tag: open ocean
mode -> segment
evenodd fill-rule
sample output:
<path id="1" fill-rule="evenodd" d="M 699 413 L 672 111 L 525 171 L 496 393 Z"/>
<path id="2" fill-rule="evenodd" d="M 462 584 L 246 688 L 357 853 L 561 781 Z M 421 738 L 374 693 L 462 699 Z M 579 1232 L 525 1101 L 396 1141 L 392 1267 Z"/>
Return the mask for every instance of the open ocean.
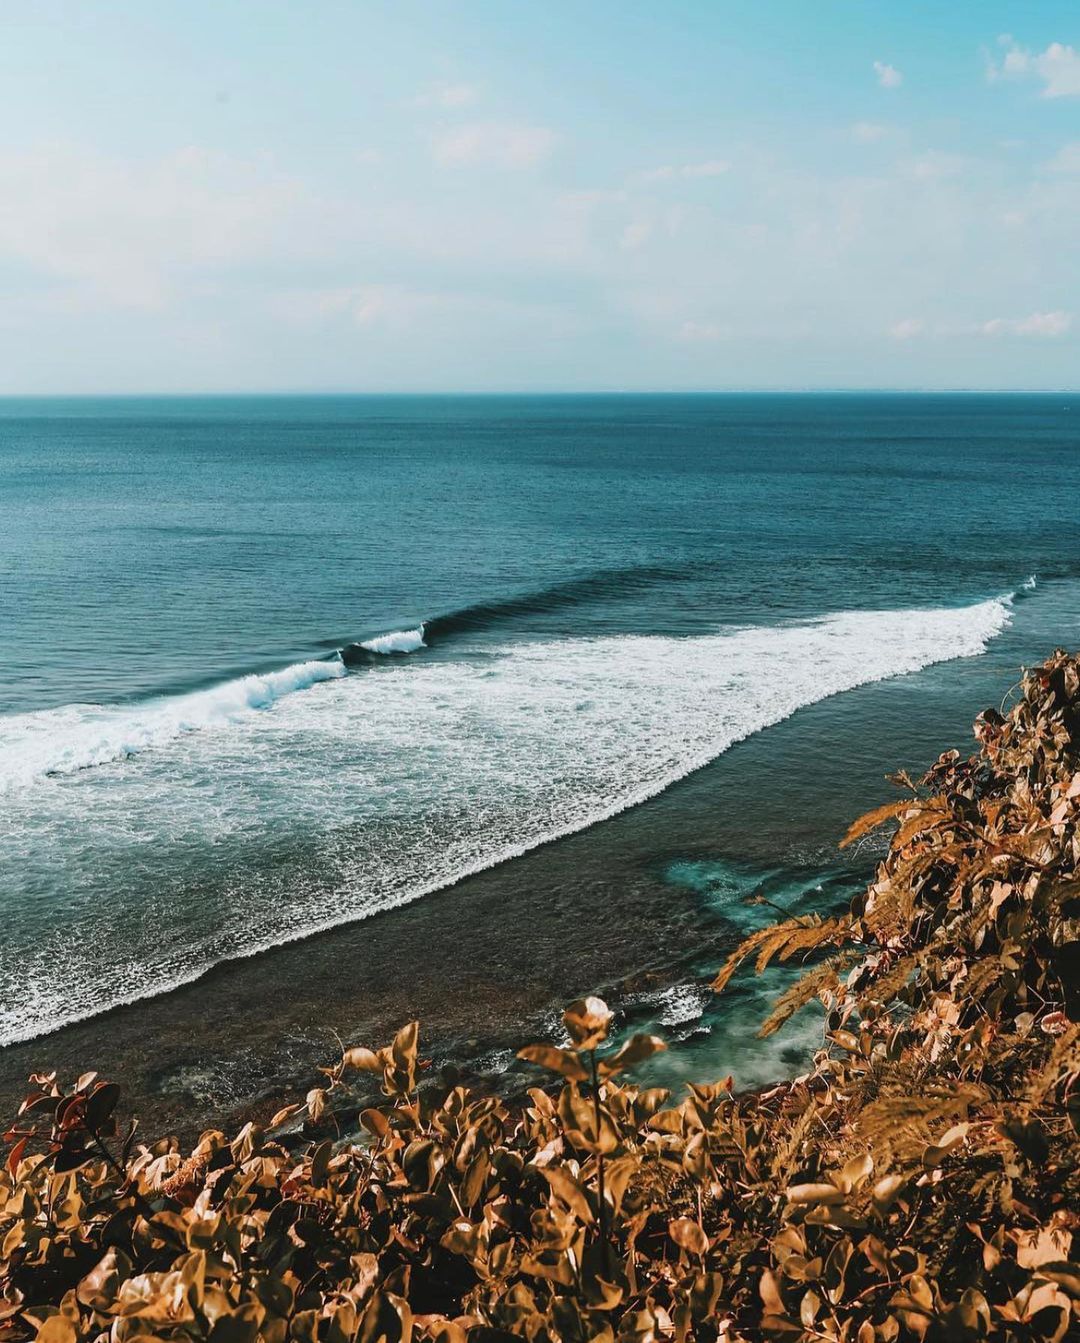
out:
<path id="1" fill-rule="evenodd" d="M 529 943 L 523 909 L 554 928 L 541 896 L 529 897 L 529 851 L 548 842 L 609 925 L 637 938 L 654 974 L 647 989 L 625 988 L 623 1014 L 686 1037 L 662 1075 L 733 1060 L 740 1080 L 758 1081 L 794 1062 L 750 1045 L 758 998 L 722 1010 L 703 988 L 723 943 L 765 913 L 744 901 L 755 890 L 799 909 L 846 899 L 874 851 L 837 863 L 836 840 L 847 820 L 891 795 L 884 768 L 925 765 L 946 745 L 964 745 L 969 720 L 1056 645 L 1080 646 L 1080 396 L 1059 395 L 814 395 L 108 399 L 0 401 L 0 1045 L 11 1046 L 86 1020 L 108 1037 L 117 1005 L 155 999 L 214 970 L 219 1018 L 256 954 L 350 923 L 357 955 L 397 955 L 388 909 L 435 902 L 455 933 L 425 950 L 447 982 L 483 973 L 475 946 L 506 907 L 505 941 Z M 347 979 L 355 958 L 317 969 L 313 940 L 304 971 L 275 973 L 272 996 L 298 1004 L 311 982 Z M 482 906 L 446 888 L 499 863 L 524 889 Z M 565 931 L 568 990 L 574 979 L 574 928 Z M 659 965 L 653 941 L 687 948 Z"/>

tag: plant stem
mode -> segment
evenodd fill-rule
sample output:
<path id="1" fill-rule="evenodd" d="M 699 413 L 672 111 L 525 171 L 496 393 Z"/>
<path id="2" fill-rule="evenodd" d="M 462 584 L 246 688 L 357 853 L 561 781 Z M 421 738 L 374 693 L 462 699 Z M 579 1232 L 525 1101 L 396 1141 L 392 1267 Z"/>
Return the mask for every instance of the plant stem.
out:
<path id="1" fill-rule="evenodd" d="M 126 1185 L 130 1185 L 128 1174 L 119 1164 L 108 1149 L 96 1130 L 87 1125 L 87 1131 L 90 1135 L 96 1148 L 119 1179 L 121 1189 Z M 154 1210 L 149 1204 L 138 1189 L 130 1186 L 130 1192 L 136 1205 L 147 1222 L 151 1222 L 155 1214 Z"/>
<path id="2" fill-rule="evenodd" d="M 599 1229 L 604 1266 L 610 1281 L 611 1264 L 607 1217 L 605 1183 L 605 1165 L 603 1152 L 597 1152 L 598 1175 Z M 594 1113 L 598 1147 L 601 1135 L 601 1117 L 598 1074 L 597 1069 L 596 1052 L 594 1048 L 590 1053 Z"/>

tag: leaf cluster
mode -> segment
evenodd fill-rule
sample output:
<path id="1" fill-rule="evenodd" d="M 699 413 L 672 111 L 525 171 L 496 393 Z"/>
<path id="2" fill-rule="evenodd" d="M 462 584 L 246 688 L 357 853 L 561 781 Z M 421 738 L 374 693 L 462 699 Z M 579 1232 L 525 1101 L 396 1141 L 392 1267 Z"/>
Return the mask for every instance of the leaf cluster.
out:
<path id="1" fill-rule="evenodd" d="M 976 755 L 945 754 L 904 796 L 855 823 L 849 841 L 886 822 L 896 827 L 885 860 L 843 917 L 793 919 L 752 934 L 717 976 L 720 990 L 743 960 L 812 959 L 806 974 L 777 1004 L 766 1031 L 816 997 L 825 1004 L 827 1042 L 798 1078 L 757 1094 L 736 1094 L 730 1080 L 690 1086 L 682 1099 L 626 1081 L 625 1073 L 664 1046 L 652 1035 L 609 1044 L 612 1013 L 597 997 L 574 1002 L 563 1017 L 570 1044 L 531 1044 L 520 1056 L 538 1067 L 538 1084 L 515 1101 L 417 1082 L 422 1069 L 415 1022 L 383 1050 L 346 1049 L 304 1101 L 232 1137 L 209 1131 L 186 1156 L 172 1139 L 144 1146 L 114 1132 L 115 1087 L 87 1074 L 65 1093 L 52 1075 L 37 1076 L 12 1129 L 0 1189 L 0 1343 L 150 1343 L 498 1343 L 636 1343 L 827 1339 L 855 1343 L 1063 1340 L 1080 1334 L 1080 1269 L 1072 1252 L 1080 1208 L 1078 942 L 1080 910 L 1080 660 L 1058 653 L 1025 677 L 1011 710 L 979 716 Z M 356 1073 L 378 1078 L 385 1098 L 342 1137 L 331 1099 Z M 303 1120 L 310 1141 L 299 1151 L 282 1129 Z"/>

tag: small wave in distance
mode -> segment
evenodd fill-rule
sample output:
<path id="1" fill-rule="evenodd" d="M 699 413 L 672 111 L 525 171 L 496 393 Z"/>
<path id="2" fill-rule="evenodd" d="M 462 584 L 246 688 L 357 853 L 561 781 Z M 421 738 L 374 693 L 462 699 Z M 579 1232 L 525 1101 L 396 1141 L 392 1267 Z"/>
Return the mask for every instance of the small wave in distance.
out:
<path id="1" fill-rule="evenodd" d="M 702 573 L 702 566 L 644 565 L 594 571 L 575 579 L 511 597 L 473 603 L 424 620 L 417 628 L 391 632 L 349 644 L 340 650 L 343 659 L 349 667 L 361 667 L 373 664 L 372 653 L 381 656 L 417 652 L 457 635 L 485 632 L 513 623 L 593 604 L 627 599 L 662 584 L 683 582 Z"/>

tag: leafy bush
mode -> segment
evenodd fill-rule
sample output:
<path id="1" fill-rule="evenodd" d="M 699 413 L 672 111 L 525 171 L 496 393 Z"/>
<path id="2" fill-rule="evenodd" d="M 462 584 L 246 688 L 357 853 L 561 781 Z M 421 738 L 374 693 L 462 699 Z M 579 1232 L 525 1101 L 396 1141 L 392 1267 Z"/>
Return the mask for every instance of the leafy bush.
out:
<path id="1" fill-rule="evenodd" d="M 906 797 L 856 821 L 849 842 L 888 821 L 896 825 L 886 860 L 843 918 L 800 917 L 752 934 L 718 975 L 719 990 L 744 958 L 811 958 L 810 968 L 777 1005 L 766 1032 L 814 997 L 825 1003 L 827 1043 L 800 1078 L 755 1095 L 735 1094 L 731 1080 L 691 1087 L 682 1102 L 624 1081 L 625 1071 L 664 1045 L 649 1035 L 609 1047 L 610 1011 L 594 997 L 566 1009 L 570 1046 L 532 1045 L 521 1056 L 560 1080 L 515 1102 L 417 1084 L 417 1026 L 407 1026 L 385 1050 L 348 1049 L 302 1106 L 283 1110 L 266 1131 L 249 1124 L 232 1140 L 210 1131 L 186 1158 L 173 1140 L 143 1148 L 113 1132 L 117 1087 L 88 1074 L 66 1093 L 52 1076 L 37 1076 L 11 1132 L 0 1194 L 0 1336 L 54 1343 L 96 1338 L 285 1343 L 530 1340 L 852 1340 L 1066 1339 L 1080 1331 L 1080 1267 L 1070 1261 L 1077 1224 L 1080 1048 L 1080 660 L 1058 653 L 1024 679 L 1008 716 L 987 710 L 976 722 L 977 755 L 945 754 L 918 783 L 899 775 Z M 332 1133 L 331 1096 L 358 1072 L 378 1078 L 387 1103 L 360 1113 L 358 1134 L 344 1142 Z M 302 1112 L 312 1141 L 300 1155 L 271 1135 Z"/>

